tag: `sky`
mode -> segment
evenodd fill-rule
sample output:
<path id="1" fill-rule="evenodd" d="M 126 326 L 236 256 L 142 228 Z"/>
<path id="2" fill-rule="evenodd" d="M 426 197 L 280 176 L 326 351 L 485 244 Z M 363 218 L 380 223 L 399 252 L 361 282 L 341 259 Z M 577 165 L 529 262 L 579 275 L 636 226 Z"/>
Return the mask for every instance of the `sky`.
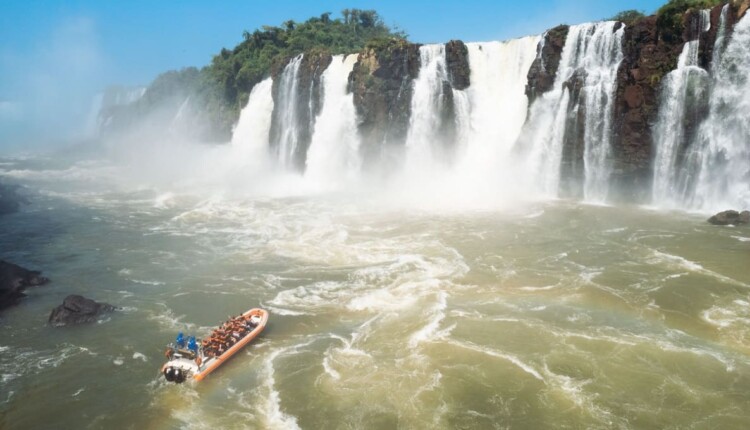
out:
<path id="1" fill-rule="evenodd" d="M 241 41 L 243 30 L 251 31 L 264 25 L 278 25 L 287 20 L 301 21 L 331 11 L 336 18 L 344 8 L 376 9 L 387 24 L 405 30 L 411 41 L 423 43 L 444 42 L 453 39 L 468 41 L 502 40 L 539 33 L 558 24 L 574 24 L 607 18 L 622 10 L 635 9 L 651 14 L 667 0 L 566 0 L 500 1 L 496 0 L 428 1 L 384 0 L 377 1 L 345 0 L 328 1 L 254 0 L 107 1 L 98 0 L 0 0 L 0 146 L 11 140 L 24 141 L 72 133 L 91 109 L 93 95 L 108 85 L 146 85 L 163 71 L 191 66 L 205 66 L 222 47 L 231 48 Z"/>

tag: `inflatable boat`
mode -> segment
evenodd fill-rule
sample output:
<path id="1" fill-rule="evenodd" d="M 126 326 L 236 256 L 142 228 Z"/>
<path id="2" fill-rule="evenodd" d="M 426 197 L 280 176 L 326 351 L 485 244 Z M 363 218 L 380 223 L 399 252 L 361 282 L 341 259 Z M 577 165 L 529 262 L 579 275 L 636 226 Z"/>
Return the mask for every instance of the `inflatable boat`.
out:
<path id="1" fill-rule="evenodd" d="M 199 382 L 222 365 L 259 335 L 266 326 L 269 314 L 266 310 L 254 308 L 236 317 L 230 318 L 199 343 L 193 336 L 186 337 L 179 333 L 174 343 L 168 345 L 165 354 L 167 361 L 162 367 L 161 372 L 169 382 L 181 383 L 191 378 Z"/>

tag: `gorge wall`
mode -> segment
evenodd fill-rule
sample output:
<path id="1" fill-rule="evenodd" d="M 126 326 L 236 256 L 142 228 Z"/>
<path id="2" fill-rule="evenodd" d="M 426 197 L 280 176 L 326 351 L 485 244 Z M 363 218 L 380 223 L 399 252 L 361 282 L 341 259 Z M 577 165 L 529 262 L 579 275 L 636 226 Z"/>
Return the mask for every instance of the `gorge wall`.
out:
<path id="1" fill-rule="evenodd" d="M 750 88 L 743 77 L 750 73 L 745 44 L 750 33 L 747 12 L 750 0 L 737 0 L 705 10 L 689 9 L 667 19 L 663 16 L 643 17 L 627 24 L 613 21 L 554 27 L 540 36 L 502 42 L 470 43 L 454 40 L 444 44 L 422 45 L 395 38 L 376 40 L 355 57 L 335 56 L 319 52 L 305 52 L 277 66 L 272 75 L 271 91 L 253 91 L 236 130 L 246 130 L 242 123 L 272 110 L 260 133 L 235 132 L 233 144 L 265 148 L 280 169 L 314 177 L 344 178 L 324 172 L 337 169 L 384 173 L 415 172 L 434 180 L 449 177 L 475 187 L 499 185 L 529 196 L 573 198 L 594 202 L 624 202 L 702 210 L 724 203 L 750 207 L 750 114 L 747 110 Z M 717 191 L 729 180 L 740 183 L 729 191 Z M 244 135 L 263 136 L 262 142 L 243 142 Z M 250 111 L 250 106 L 263 106 L 257 115 Z"/>

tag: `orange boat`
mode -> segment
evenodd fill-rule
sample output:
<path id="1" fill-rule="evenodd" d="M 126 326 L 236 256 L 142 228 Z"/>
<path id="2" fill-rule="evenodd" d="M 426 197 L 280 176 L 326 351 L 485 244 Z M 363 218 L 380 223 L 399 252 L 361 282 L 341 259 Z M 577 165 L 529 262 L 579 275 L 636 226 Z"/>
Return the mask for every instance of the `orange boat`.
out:
<path id="1" fill-rule="evenodd" d="M 265 309 L 254 308 L 236 317 L 231 318 L 214 330 L 210 336 L 202 340 L 200 346 L 194 337 L 184 338 L 180 332 L 175 343 L 168 346 L 165 354 L 168 360 L 163 366 L 161 370 L 167 381 L 181 383 L 190 378 L 200 381 L 223 364 L 260 334 L 267 324 L 269 314 Z"/>

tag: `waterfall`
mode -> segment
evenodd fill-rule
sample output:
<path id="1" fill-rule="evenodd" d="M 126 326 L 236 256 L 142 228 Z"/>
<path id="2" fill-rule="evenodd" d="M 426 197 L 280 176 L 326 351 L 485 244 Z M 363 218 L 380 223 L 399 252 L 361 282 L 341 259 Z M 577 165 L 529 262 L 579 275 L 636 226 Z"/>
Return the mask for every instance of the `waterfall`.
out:
<path id="1" fill-rule="evenodd" d="M 562 174 L 562 165 L 567 163 L 572 171 L 580 158 L 583 163 L 582 193 L 586 200 L 601 202 L 606 200 L 611 172 L 611 128 L 617 69 L 623 57 L 621 44 L 625 28 L 619 23 L 612 21 L 571 26 L 568 33 L 553 88 L 536 100 L 530 111 L 529 120 L 518 143 L 526 153 L 526 172 L 533 184 L 531 188 L 544 195 L 557 196 L 560 192 L 560 181 Z M 578 153 L 570 146 L 574 144 L 577 122 L 583 120 L 583 154 Z M 572 153 L 565 159 L 565 150 Z"/>
<path id="2" fill-rule="evenodd" d="M 591 28 L 571 29 L 574 34 L 581 29 L 579 38 L 584 37 L 582 55 L 583 66 L 586 72 L 583 94 L 585 109 L 584 158 L 585 177 L 584 188 L 584 198 L 591 201 L 602 202 L 606 200 L 611 172 L 611 150 L 612 118 L 617 71 L 623 58 L 622 47 L 622 37 L 624 33 L 624 25 L 615 31 L 616 22 L 606 22 L 597 24 L 582 26 Z"/>
<path id="3" fill-rule="evenodd" d="M 699 141 L 691 155 L 695 158 L 698 169 L 697 181 L 693 199 L 688 203 L 692 207 L 707 210 L 718 210 L 728 208 L 746 209 L 750 207 L 750 121 L 747 116 L 750 109 L 750 13 L 737 23 L 718 64 L 713 67 L 713 87 L 709 102 L 709 117 L 702 123 L 699 133 Z"/>
<path id="4" fill-rule="evenodd" d="M 692 187 L 692 170 L 683 157 L 691 140 L 687 129 L 697 122 L 696 113 L 705 99 L 708 85 L 708 72 L 699 67 L 699 38 L 685 43 L 678 60 L 677 68 L 665 76 L 662 86 L 657 123 L 654 128 L 654 137 L 655 155 L 653 169 L 653 179 L 652 198 L 654 203 L 660 206 L 674 207 L 678 206 L 687 199 Z M 702 33 L 710 30 L 710 19 L 709 10 L 702 10 L 698 26 Z"/>
<path id="5" fill-rule="evenodd" d="M 469 205 L 490 203 L 498 197 L 507 197 L 507 191 L 515 192 L 511 182 L 517 178 L 509 171 L 513 167 L 512 156 L 513 145 L 525 121 L 528 102 L 525 92 L 528 71 L 535 57 L 540 37 L 536 36 L 503 42 L 467 43 L 471 85 L 465 91 L 451 88 L 447 74 L 445 45 L 428 45 L 420 47 L 420 72 L 413 85 L 410 125 L 407 137 L 407 158 L 404 168 L 405 177 L 399 182 L 399 192 L 410 198 L 438 198 L 443 201 L 461 202 Z"/>
<path id="6" fill-rule="evenodd" d="M 247 105 L 242 109 L 238 123 L 233 131 L 231 144 L 239 153 L 241 158 L 257 164 L 264 163 L 268 155 L 269 137 L 273 109 L 272 86 L 272 79 L 268 78 L 254 86 L 250 94 Z"/>
<path id="7" fill-rule="evenodd" d="M 440 132 L 445 119 L 443 113 L 446 101 L 446 91 L 452 91 L 448 83 L 445 44 L 436 44 L 420 46 L 420 72 L 413 84 L 413 93 L 411 103 L 411 117 L 406 142 L 407 154 L 406 169 L 417 169 L 424 174 L 440 157 L 441 146 L 447 143 L 443 141 L 444 137 Z"/>
<path id="8" fill-rule="evenodd" d="M 299 96 L 298 85 L 298 75 L 303 57 L 302 53 L 287 64 L 280 77 L 278 99 L 277 98 L 278 107 L 274 110 L 279 113 L 277 115 L 279 134 L 276 141 L 271 143 L 274 145 L 279 163 L 286 168 L 292 168 L 295 166 L 300 136 L 298 113 Z"/>
<path id="9" fill-rule="evenodd" d="M 357 131 L 356 114 L 352 94 L 347 92 L 348 77 L 357 61 L 357 54 L 345 56 L 341 55 L 334 56 L 330 65 L 321 76 L 323 91 L 323 107 L 314 124 L 314 130 L 311 144 L 307 156 L 305 177 L 319 186 L 326 186 L 335 185 L 343 179 L 353 179 L 360 171 L 359 138 Z"/>
<path id="10" fill-rule="evenodd" d="M 467 89 L 470 106 L 469 135 L 465 140 L 468 144 L 464 162 L 475 167 L 467 166 L 468 169 L 481 168 L 497 169 L 503 160 L 507 160 L 525 122 L 528 108 L 528 100 L 525 94 L 528 70 L 536 57 L 536 48 L 540 39 L 539 35 L 503 42 L 473 43 L 467 44 L 471 71 L 471 86 Z"/>

